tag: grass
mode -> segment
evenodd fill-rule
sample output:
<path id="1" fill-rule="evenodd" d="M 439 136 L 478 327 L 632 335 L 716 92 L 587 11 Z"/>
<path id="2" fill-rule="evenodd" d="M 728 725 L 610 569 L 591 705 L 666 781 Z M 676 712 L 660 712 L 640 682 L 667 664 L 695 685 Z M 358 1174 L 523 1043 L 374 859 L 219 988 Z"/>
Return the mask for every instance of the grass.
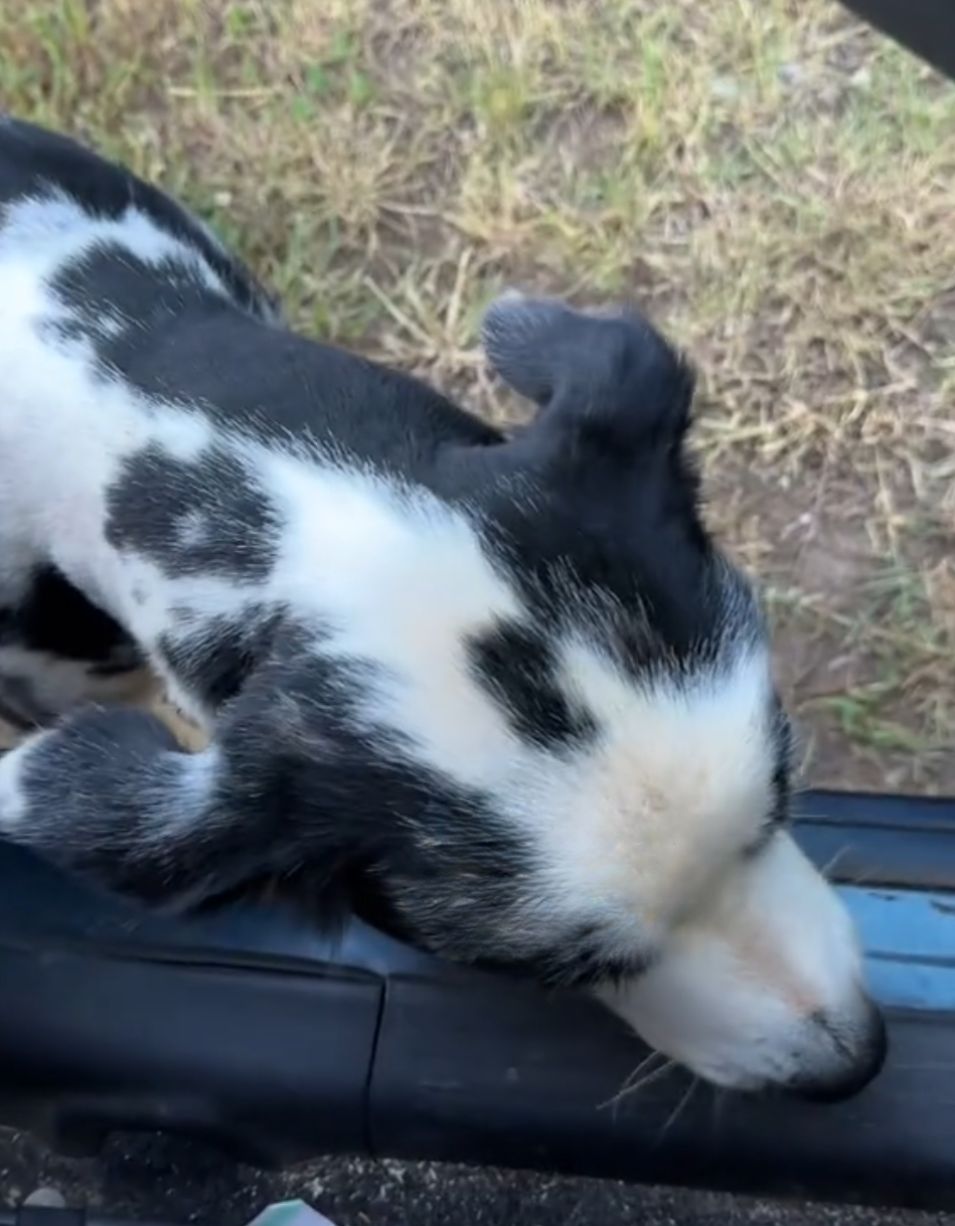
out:
<path id="1" fill-rule="evenodd" d="M 955 790 L 955 257 L 955 90 L 827 0 L 485 0 L 31 0 L 0 6 L 0 97 L 10 110 L 82 134 L 190 201 L 280 290 L 297 325 L 425 375 L 497 421 L 523 411 L 487 379 L 474 339 L 482 305 L 506 282 L 541 288 L 584 300 L 633 296 L 690 351 L 703 374 L 697 439 L 709 481 L 711 518 L 727 541 L 765 583 L 776 624 L 782 680 L 806 728 L 813 777 L 828 782 Z"/>

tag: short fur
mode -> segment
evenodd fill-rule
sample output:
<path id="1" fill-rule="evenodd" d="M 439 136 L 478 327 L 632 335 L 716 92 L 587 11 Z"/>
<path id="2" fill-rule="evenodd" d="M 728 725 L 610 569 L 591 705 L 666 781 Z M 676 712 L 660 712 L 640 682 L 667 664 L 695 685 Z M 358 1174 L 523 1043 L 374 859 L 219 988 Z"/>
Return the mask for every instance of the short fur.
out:
<path id="1" fill-rule="evenodd" d="M 433 950 L 457 959 L 508 964 L 548 982 L 608 984 L 656 964 L 701 897 L 759 856 L 788 812 L 788 729 L 772 684 L 763 620 L 747 584 L 712 544 L 699 514 L 697 482 L 685 449 L 693 382 L 685 362 L 638 314 L 586 315 L 558 303 L 505 295 L 487 314 L 484 343 L 499 375 L 540 407 L 530 426 L 509 439 L 415 380 L 290 332 L 270 297 L 204 227 L 161 193 L 66 139 L 8 118 L 0 126 L 0 705 L 27 723 L 57 722 L 0 763 L 0 828 L 72 870 L 151 902 L 193 906 L 266 874 L 284 877 L 309 906 L 331 916 L 350 906 Z M 185 755 L 151 715 L 79 705 L 118 697 L 146 662 L 213 738 L 204 753 Z"/>

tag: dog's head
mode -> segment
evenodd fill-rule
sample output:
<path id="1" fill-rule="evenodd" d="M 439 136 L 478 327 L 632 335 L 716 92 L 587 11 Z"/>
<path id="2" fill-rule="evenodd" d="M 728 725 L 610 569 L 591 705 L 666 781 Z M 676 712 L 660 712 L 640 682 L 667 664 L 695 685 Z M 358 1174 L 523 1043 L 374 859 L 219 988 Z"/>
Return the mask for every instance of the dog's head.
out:
<path id="1" fill-rule="evenodd" d="M 860 954 L 842 904 L 788 835 L 789 727 L 773 686 L 765 625 L 747 583 L 713 545 L 699 517 L 696 479 L 684 448 L 692 389 L 690 372 L 669 345 L 639 315 L 585 315 L 556 303 L 507 295 L 490 308 L 484 332 L 489 357 L 502 379 L 540 406 L 534 422 L 512 438 L 450 445 L 439 459 L 440 498 L 416 488 L 396 493 L 375 477 L 342 480 L 333 500 L 349 537 L 328 567 L 322 598 L 329 602 L 324 637 L 278 686 L 294 719 L 270 721 L 291 746 L 303 709 L 322 714 L 306 787 L 324 806 L 312 827 L 360 877 L 356 903 L 427 947 L 455 959 L 511 966 L 547 982 L 591 986 L 653 1044 L 719 1085 L 837 1095 L 865 1083 L 878 1067 L 884 1046 L 879 1016 L 864 992 Z M 287 564 L 302 569 L 303 548 Z"/>

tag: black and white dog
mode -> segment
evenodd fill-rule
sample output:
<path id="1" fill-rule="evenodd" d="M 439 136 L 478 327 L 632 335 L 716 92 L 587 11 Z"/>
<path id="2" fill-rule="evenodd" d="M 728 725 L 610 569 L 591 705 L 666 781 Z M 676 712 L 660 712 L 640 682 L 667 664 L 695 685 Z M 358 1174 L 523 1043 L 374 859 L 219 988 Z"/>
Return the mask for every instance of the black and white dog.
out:
<path id="1" fill-rule="evenodd" d="M 196 905 L 263 876 L 281 877 L 330 918 L 349 905 L 447 957 L 510 966 L 547 982 L 587 986 L 656 1046 L 719 1085 L 839 1096 L 865 1085 L 883 1061 L 884 1028 L 864 989 L 858 944 L 840 902 L 787 834 L 787 723 L 773 688 L 765 628 L 748 585 L 711 543 L 698 513 L 697 485 L 684 449 L 693 381 L 681 358 L 637 314 L 585 315 L 553 302 L 506 295 L 490 308 L 483 333 L 490 361 L 505 381 L 541 408 L 534 423 L 506 438 L 417 381 L 289 332 L 269 297 L 201 224 L 155 189 L 64 138 L 8 118 L 0 123 L 0 705 L 42 728 L 0 761 L 0 832 L 97 881 L 155 904 Z M 210 731 L 210 748 L 187 755 L 149 713 L 102 703 L 124 694 L 145 662 L 165 680 L 178 703 Z"/>

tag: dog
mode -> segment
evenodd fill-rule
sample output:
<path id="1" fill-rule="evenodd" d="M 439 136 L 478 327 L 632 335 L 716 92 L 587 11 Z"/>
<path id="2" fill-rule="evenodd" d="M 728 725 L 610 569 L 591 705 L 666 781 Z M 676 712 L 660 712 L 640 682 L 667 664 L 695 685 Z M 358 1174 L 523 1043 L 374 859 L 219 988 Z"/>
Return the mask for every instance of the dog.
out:
<path id="1" fill-rule="evenodd" d="M 841 903 L 789 834 L 790 726 L 773 684 L 767 630 L 750 585 L 713 543 L 701 516 L 697 477 L 686 446 L 694 380 L 685 359 L 635 310 L 592 313 L 511 292 L 493 302 L 482 326 L 487 357 L 502 381 L 538 407 L 531 424 L 506 436 L 414 379 L 290 331 L 272 297 L 199 221 L 158 190 L 65 137 L 7 117 L 0 125 L 0 700 L 8 716 L 39 728 L 0 760 L 0 833 L 99 885 L 157 906 L 198 907 L 265 876 L 279 878 L 325 924 L 351 909 L 436 954 L 593 992 L 651 1044 L 718 1086 L 838 1099 L 873 1078 L 885 1056 L 884 1022 L 866 991 L 857 939 Z M 150 671 L 210 739 L 203 751 L 186 754 L 155 715 L 118 704 Z"/>

